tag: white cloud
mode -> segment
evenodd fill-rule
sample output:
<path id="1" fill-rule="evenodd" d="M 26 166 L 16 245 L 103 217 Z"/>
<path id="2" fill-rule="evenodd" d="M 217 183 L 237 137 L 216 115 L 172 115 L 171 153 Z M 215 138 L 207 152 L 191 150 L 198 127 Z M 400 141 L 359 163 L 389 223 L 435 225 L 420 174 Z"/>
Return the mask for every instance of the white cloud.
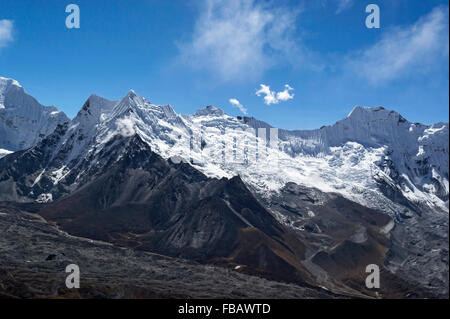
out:
<path id="1" fill-rule="evenodd" d="M 13 40 L 13 33 L 12 35 L 13 27 L 13 23 L 11 20 L 7 20 L 3 19 L 4 20 L 0 20 L 0 48 L 5 46 L 10 42 Z"/>
<path id="2" fill-rule="evenodd" d="M 225 81 L 247 78 L 254 78 L 259 76 L 265 71 L 281 61 L 301 60 L 304 51 L 298 45 L 298 37 L 294 35 L 297 15 L 299 10 L 269 6 L 267 3 L 256 2 L 255 0 L 204 0 L 191 42 L 180 46 L 182 60 L 196 68 L 209 70 L 218 78 Z"/>
<path id="3" fill-rule="evenodd" d="M 336 14 L 338 14 L 352 7 L 354 3 L 354 0 L 337 0 L 338 3 L 337 4 Z"/>
<path id="4" fill-rule="evenodd" d="M 117 122 L 117 132 L 121 135 L 125 137 L 129 137 L 135 135 L 136 133 L 134 123 L 131 119 L 127 118 L 122 118 L 124 119 L 119 119 Z"/>
<path id="5" fill-rule="evenodd" d="M 261 84 L 261 89 L 258 91 L 256 93 L 257 96 L 265 95 L 264 98 L 265 105 L 266 104 L 268 105 L 273 104 L 277 104 L 278 102 L 276 98 L 276 92 L 270 90 L 270 87 L 263 84 Z"/>
<path id="6" fill-rule="evenodd" d="M 376 84 L 396 78 L 411 72 L 424 71 L 434 66 L 439 64 L 443 57 L 448 60 L 449 45 L 448 42 L 449 38 L 448 31 L 449 26 L 448 21 L 448 7 L 437 7 L 432 12 L 418 20 L 415 24 L 409 26 L 388 31 L 386 31 L 380 40 L 369 48 L 356 54 L 349 58 L 345 65 L 346 69 L 353 73 L 363 77 L 371 84 Z"/>
<path id="7" fill-rule="evenodd" d="M 230 98 L 232 99 L 229 99 L 230 104 L 231 104 L 235 107 L 239 108 L 239 109 L 243 114 L 247 114 L 247 109 L 236 99 L 234 98 Z"/>
<path id="8" fill-rule="evenodd" d="M 286 101 L 294 98 L 294 94 L 292 94 L 288 92 L 295 90 L 287 84 L 285 86 L 285 90 L 277 93 L 277 99 L 280 101 Z"/>
<path id="9" fill-rule="evenodd" d="M 294 98 L 294 94 L 289 92 L 295 90 L 287 84 L 286 83 L 285 88 L 284 90 L 279 92 L 273 91 L 271 90 L 269 86 L 262 84 L 261 85 L 261 89 L 256 92 L 256 95 L 259 96 L 264 95 L 264 103 L 267 105 L 274 104 L 278 104 L 282 101 L 286 101 Z"/>

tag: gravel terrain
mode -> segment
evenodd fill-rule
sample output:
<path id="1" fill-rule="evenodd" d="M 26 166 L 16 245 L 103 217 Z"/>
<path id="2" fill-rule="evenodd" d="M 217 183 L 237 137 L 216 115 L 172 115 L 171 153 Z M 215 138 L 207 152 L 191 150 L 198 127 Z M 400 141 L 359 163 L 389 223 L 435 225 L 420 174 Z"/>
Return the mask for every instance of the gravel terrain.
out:
<path id="1" fill-rule="evenodd" d="M 38 215 L 0 206 L 0 298 L 271 298 L 330 298 L 335 297 L 324 290 L 320 290 L 272 281 L 242 273 L 237 270 L 199 264 L 194 262 L 118 247 L 107 243 L 71 236 L 48 223 Z M 79 265 L 81 274 L 80 289 L 67 289 L 65 285 L 66 274 L 65 267 L 73 263 Z"/>

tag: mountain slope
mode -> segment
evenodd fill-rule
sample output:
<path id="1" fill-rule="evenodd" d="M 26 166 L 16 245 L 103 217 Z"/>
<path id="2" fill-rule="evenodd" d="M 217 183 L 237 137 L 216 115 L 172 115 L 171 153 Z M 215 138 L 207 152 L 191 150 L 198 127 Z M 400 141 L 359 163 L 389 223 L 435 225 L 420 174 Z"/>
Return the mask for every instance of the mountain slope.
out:
<path id="1" fill-rule="evenodd" d="M 172 130 L 168 130 L 167 125 L 179 125 L 181 130 L 188 131 L 181 120 L 173 111 L 170 106 L 155 106 L 130 91 L 122 100 L 113 102 L 94 95 L 89 98 L 75 118 L 71 121 L 57 126 L 53 133 L 46 137 L 33 148 L 15 153 L 5 157 L 0 164 L 0 200 L 27 201 L 31 200 L 46 201 L 56 199 L 71 192 L 92 179 L 90 170 L 99 167 L 105 169 L 115 159 L 105 155 L 104 148 L 115 136 L 131 136 L 137 134 L 146 140 L 153 139 L 152 149 L 160 153 L 158 146 L 167 147 L 166 141 L 170 140 L 167 134 L 171 134 L 171 138 L 177 133 Z"/>
<path id="2" fill-rule="evenodd" d="M 324 193 L 319 190 L 289 182 L 278 194 L 268 199 L 260 198 L 260 200 L 279 221 L 296 232 L 297 236 L 306 246 L 306 259 L 301 261 L 311 273 L 327 282 L 337 280 L 360 291 L 364 291 L 365 267 L 369 264 L 379 264 L 382 274 L 381 288 L 376 292 L 380 295 L 394 297 L 393 292 L 399 293 L 396 297 L 410 295 L 417 297 L 420 290 L 428 290 L 428 294 L 443 297 L 448 296 L 448 213 L 432 212 L 428 211 L 420 215 L 405 209 L 399 212 L 397 219 L 392 219 L 387 215 L 363 206 L 332 193 Z M 404 282 L 414 283 L 415 288 L 411 291 L 410 286 Z"/>
<path id="3" fill-rule="evenodd" d="M 323 191 L 339 193 L 346 197 L 371 207 L 381 209 L 395 216 L 397 209 L 396 204 L 406 205 L 418 210 L 422 209 L 448 211 L 449 173 L 448 123 L 437 123 L 430 126 L 417 123 L 410 123 L 397 113 L 380 107 L 373 108 L 355 107 L 348 117 L 331 126 L 325 126 L 316 130 L 293 131 L 279 130 L 280 148 L 297 163 L 286 169 L 286 175 L 296 176 L 293 178 L 285 177 L 283 184 L 288 181 L 319 187 Z M 254 119 L 244 118 L 244 122 L 255 128 L 269 126 L 268 124 Z"/>
<path id="4" fill-rule="evenodd" d="M 118 135 L 109 141 L 97 157 L 102 163 L 108 158 L 110 162 L 91 167 L 86 175 L 92 178 L 70 194 L 52 202 L 32 208 L 48 220 L 55 222 L 70 234 L 97 240 L 108 241 L 121 246 L 230 267 L 236 267 L 249 274 L 255 274 L 272 279 L 312 286 L 323 286 L 337 294 L 362 297 L 373 294 L 369 290 L 362 294 L 364 279 L 349 287 L 343 283 L 348 277 L 324 279 L 323 272 L 333 275 L 336 267 L 324 267 L 322 271 L 313 261 L 313 256 L 323 253 L 340 243 L 355 242 L 371 249 L 354 253 L 352 260 L 360 266 L 348 270 L 347 275 L 359 279 L 366 272 L 362 264 L 368 260 L 383 263 L 388 245 L 388 232 L 383 233 L 382 229 L 391 222 L 390 218 L 376 211 L 370 210 L 337 196 L 333 205 L 320 199 L 314 209 L 317 215 L 314 219 L 320 226 L 320 234 L 308 231 L 301 234 L 288 227 L 283 226 L 251 193 L 239 177 L 216 179 L 209 178 L 178 158 L 173 158 L 167 161 L 151 151 L 150 147 L 137 135 L 125 136 Z M 403 296 L 412 291 L 414 285 L 393 274 L 389 274 L 396 288 L 389 284 L 384 287 L 383 296 Z M 295 205 L 301 209 L 310 209 L 306 198 L 294 198 Z M 365 229 L 366 239 L 360 240 L 360 228 Z M 70 174 L 61 180 L 61 184 L 71 179 Z M 420 295 L 427 295 L 426 291 L 419 291 Z M 385 247 L 379 252 L 376 247 Z"/>
<path id="5" fill-rule="evenodd" d="M 30 147 L 38 143 L 45 136 L 53 132 L 57 125 L 69 121 L 66 115 L 53 106 L 43 106 L 35 99 L 26 93 L 17 81 L 10 79 L 0 77 L 0 149 L 12 151 L 22 150 Z"/>
<path id="6" fill-rule="evenodd" d="M 383 149 L 383 153 L 374 164 L 372 177 L 383 194 L 394 201 L 398 201 L 394 194 L 404 197 L 408 201 L 434 208 L 448 209 L 449 179 L 449 172 L 448 123 L 437 123 L 430 126 L 417 123 L 410 123 L 395 111 L 387 110 L 381 107 L 371 108 L 355 107 L 348 117 L 332 126 L 325 127 L 315 131 L 294 131 L 286 134 L 288 138 L 294 136 L 290 144 L 292 148 L 299 145 L 300 141 L 312 138 L 316 134 L 315 140 L 321 142 L 314 145 L 313 152 L 327 153 L 334 148 L 349 143 L 357 143 L 367 149 Z M 301 148 L 296 152 L 301 153 Z"/>
<path id="7" fill-rule="evenodd" d="M 0 299 L 33 298 L 47 298 L 51 299 L 70 298 L 109 298 L 113 299 L 126 298 L 239 298 L 272 299 L 285 298 L 289 299 L 304 298 L 334 298 L 339 297 L 323 290 L 302 287 L 298 285 L 283 283 L 245 274 L 238 270 L 228 269 L 160 255 L 116 246 L 108 243 L 72 236 L 45 221 L 37 215 L 0 205 L 0 227 L 3 231 L 0 240 L 0 248 L 2 255 L 0 262 Z M 68 289 L 65 284 L 66 276 L 64 269 L 69 264 L 80 265 L 82 273 L 81 289 Z"/>
<path id="8" fill-rule="evenodd" d="M 235 118 L 210 105 L 192 115 L 177 115 L 170 106 L 156 106 L 132 91 L 119 101 L 110 101 L 94 95 L 89 98 L 73 121 L 57 126 L 55 131 L 32 148 L 10 154 L 0 160 L 0 200 L 47 203 L 41 211 L 45 217 L 55 221 L 71 233 L 135 248 L 225 265 L 246 265 L 251 272 L 262 272 L 279 280 L 298 280 L 304 283 L 324 286 L 337 292 L 351 295 L 372 294 L 363 287 L 364 266 L 370 261 L 382 265 L 389 282 L 383 296 L 406 296 L 416 284 L 425 296 L 448 295 L 448 228 L 448 124 L 425 125 L 409 123 L 397 113 L 380 108 L 355 108 L 346 119 L 318 130 L 300 131 L 275 130 L 268 124 L 252 118 Z"/>
<path id="9" fill-rule="evenodd" d="M 243 264 L 250 268 L 268 273 L 274 277 L 283 278 L 283 273 L 289 273 L 289 281 L 314 282 L 300 262 L 303 244 L 292 236 L 257 201 L 238 177 L 228 180 L 209 179 L 188 164 L 181 162 L 176 164 L 166 161 L 151 151 L 148 145 L 142 141 L 137 134 L 130 137 L 117 137 L 106 144 L 104 152 L 114 159 L 120 152 L 120 159 L 97 172 L 90 172 L 97 177 L 70 195 L 43 206 L 39 213 L 46 218 L 56 222 L 64 229 L 74 235 L 107 241 L 141 250 L 157 252 L 166 255 L 224 264 Z"/>

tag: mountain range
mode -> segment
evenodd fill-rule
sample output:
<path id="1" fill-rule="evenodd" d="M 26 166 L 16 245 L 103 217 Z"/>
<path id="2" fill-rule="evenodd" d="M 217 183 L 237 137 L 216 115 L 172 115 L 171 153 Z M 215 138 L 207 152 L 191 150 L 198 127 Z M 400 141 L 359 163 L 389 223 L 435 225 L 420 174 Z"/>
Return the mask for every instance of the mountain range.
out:
<path id="1" fill-rule="evenodd" d="M 308 288 L 325 297 L 448 297 L 449 123 L 427 124 L 411 123 L 396 112 L 380 107 L 355 107 L 345 119 L 316 130 L 283 130 L 251 117 L 231 117 L 216 107 L 208 106 L 191 115 L 177 114 L 170 105 L 155 105 L 131 90 L 121 100 L 113 101 L 94 95 L 88 98 L 72 121 L 55 108 L 43 106 L 25 92 L 15 80 L 0 77 L 0 209 L 36 214 L 73 236 L 111 243 L 117 246 L 230 269 L 251 278 L 255 276 Z M 375 291 L 365 287 L 366 267 L 376 263 L 381 269 L 381 288 Z"/>

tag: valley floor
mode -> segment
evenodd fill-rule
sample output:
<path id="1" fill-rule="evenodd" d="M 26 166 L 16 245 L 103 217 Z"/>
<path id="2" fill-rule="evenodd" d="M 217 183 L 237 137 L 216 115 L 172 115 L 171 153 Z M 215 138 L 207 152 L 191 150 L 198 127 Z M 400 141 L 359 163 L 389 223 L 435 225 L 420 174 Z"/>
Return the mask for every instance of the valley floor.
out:
<path id="1" fill-rule="evenodd" d="M 265 299 L 334 298 L 339 297 L 324 290 L 277 282 L 241 273 L 236 270 L 200 264 L 194 262 L 118 247 L 107 243 L 71 236 L 48 223 L 38 215 L 25 212 L 12 208 L 0 207 L 0 294 L 0 298 L 246 298 Z M 70 264 L 77 264 L 80 269 L 80 289 L 67 289 L 65 283 L 66 278 L 65 267 Z"/>

